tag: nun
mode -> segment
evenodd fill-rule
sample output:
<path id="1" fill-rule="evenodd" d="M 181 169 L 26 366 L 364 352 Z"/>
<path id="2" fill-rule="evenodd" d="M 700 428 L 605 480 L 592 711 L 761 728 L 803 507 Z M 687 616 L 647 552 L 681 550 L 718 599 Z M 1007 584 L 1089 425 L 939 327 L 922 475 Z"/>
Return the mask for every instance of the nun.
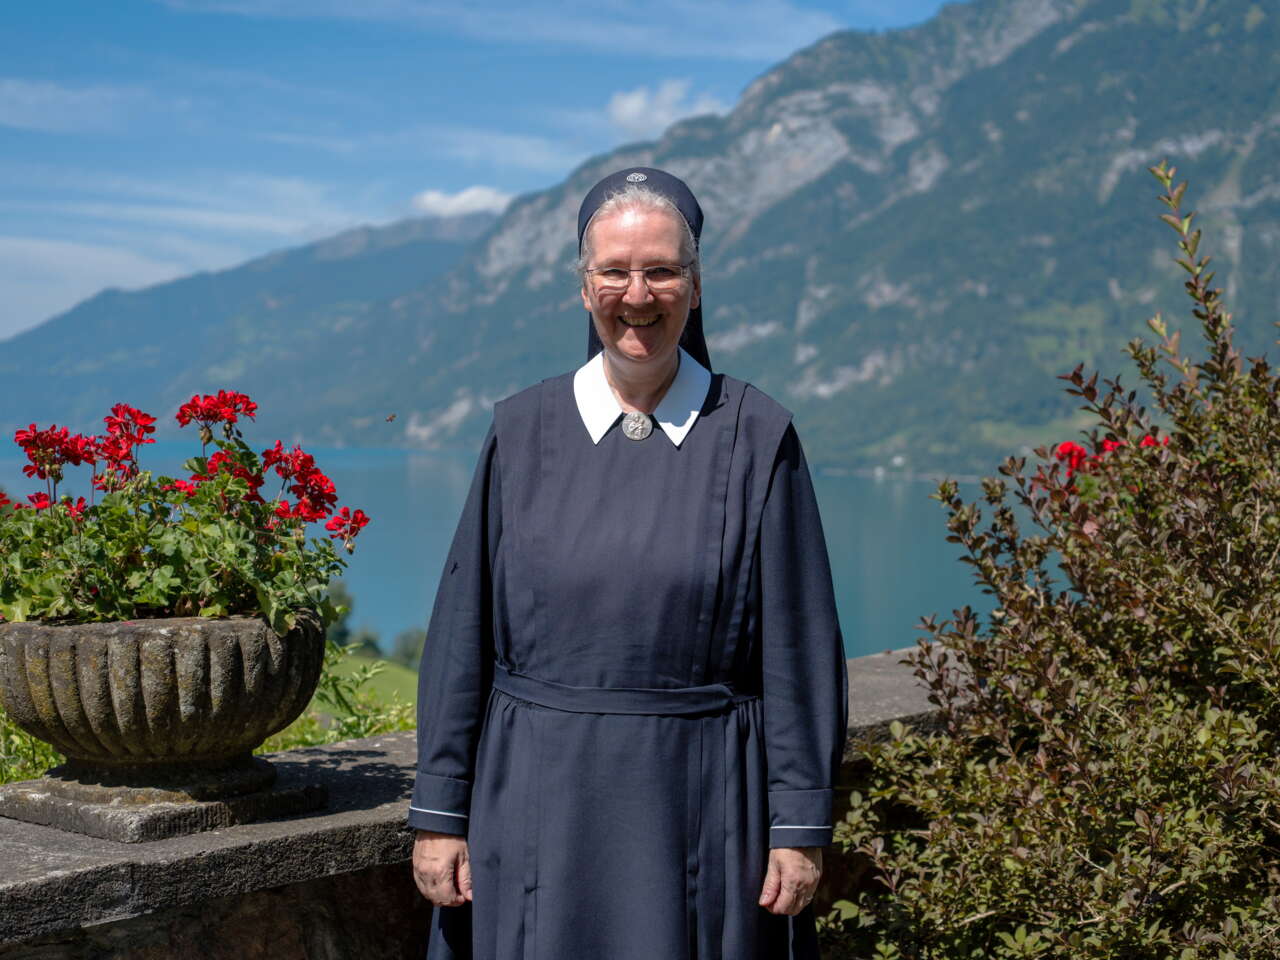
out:
<path id="1" fill-rule="evenodd" d="M 498 402 L 437 592 L 420 669 L 417 772 L 408 818 L 416 833 L 412 868 L 420 892 L 435 904 L 427 956 L 431 960 L 796 960 L 818 957 L 812 900 L 832 831 L 832 791 L 846 729 L 846 674 L 824 536 L 805 458 L 789 412 L 750 384 L 713 371 L 702 329 L 699 241 L 704 215 L 686 184 L 662 170 L 640 167 L 612 173 L 587 194 L 577 219 L 582 302 L 589 314 L 587 363 Z"/>

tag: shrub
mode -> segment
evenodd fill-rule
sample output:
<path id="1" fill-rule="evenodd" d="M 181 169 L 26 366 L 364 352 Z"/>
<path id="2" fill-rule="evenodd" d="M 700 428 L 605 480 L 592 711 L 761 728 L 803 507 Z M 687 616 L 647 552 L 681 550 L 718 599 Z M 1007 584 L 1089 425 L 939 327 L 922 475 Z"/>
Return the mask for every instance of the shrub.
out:
<path id="1" fill-rule="evenodd" d="M 886 958 L 1273 958 L 1280 955 L 1280 773 L 1275 762 L 1280 716 L 1280 607 L 1276 597 L 1280 557 L 1280 377 L 1265 359 L 1244 360 L 1232 344 L 1232 327 L 1182 200 L 1186 188 L 1163 163 L 1151 171 L 1159 179 L 1206 350 L 1193 362 L 1158 315 L 1149 324 L 1159 340 L 1131 342 L 1129 352 L 1153 400 L 1154 416 L 1120 383 L 1076 370 L 1063 379 L 1097 423 L 1081 444 L 1038 450 L 1034 470 L 1015 457 L 982 484 L 982 500 L 968 504 L 951 481 L 938 486 L 951 536 L 997 606 L 984 622 L 968 608 L 922 623 L 927 634 L 909 660 L 940 711 L 941 728 L 932 732 L 895 727 L 889 742 L 857 745 L 870 773 L 837 832 L 837 842 L 867 864 L 863 882 L 827 918 L 827 940 L 850 955 Z"/>
<path id="2" fill-rule="evenodd" d="M 413 670 L 417 669 L 421 660 L 426 640 L 426 631 L 418 627 L 401 631 L 395 638 L 389 659 L 406 667 Z"/>

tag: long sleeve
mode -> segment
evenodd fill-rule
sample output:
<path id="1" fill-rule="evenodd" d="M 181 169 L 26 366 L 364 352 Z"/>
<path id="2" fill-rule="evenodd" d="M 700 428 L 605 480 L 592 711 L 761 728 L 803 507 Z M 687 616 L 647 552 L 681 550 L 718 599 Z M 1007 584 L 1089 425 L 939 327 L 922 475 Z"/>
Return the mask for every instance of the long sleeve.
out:
<path id="1" fill-rule="evenodd" d="M 847 674 L 824 536 L 808 468 L 795 429 L 788 425 L 777 454 L 760 528 L 760 617 L 765 741 L 768 776 L 771 847 L 823 846 L 831 842 L 833 785 L 842 758 L 847 722 Z"/>
<path id="2" fill-rule="evenodd" d="M 492 681 L 493 659 L 492 569 L 501 532 L 501 498 L 495 430 L 490 427 L 447 559 L 436 596 L 419 670 L 417 721 L 418 763 L 408 820 L 413 828 L 466 836 L 477 743 Z"/>

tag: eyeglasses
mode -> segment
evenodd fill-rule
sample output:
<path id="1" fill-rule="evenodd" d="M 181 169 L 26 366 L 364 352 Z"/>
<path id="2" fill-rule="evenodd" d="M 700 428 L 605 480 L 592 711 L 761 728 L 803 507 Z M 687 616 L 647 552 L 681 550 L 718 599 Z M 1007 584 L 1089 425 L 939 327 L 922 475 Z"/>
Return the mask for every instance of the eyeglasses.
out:
<path id="1" fill-rule="evenodd" d="M 615 293 L 627 290 L 630 286 L 632 273 L 640 273 L 651 291 L 658 292 L 675 289 L 691 273 L 690 264 L 661 264 L 640 268 L 631 269 L 616 267 L 589 268 L 583 271 L 592 281 L 594 289 L 599 293 Z"/>

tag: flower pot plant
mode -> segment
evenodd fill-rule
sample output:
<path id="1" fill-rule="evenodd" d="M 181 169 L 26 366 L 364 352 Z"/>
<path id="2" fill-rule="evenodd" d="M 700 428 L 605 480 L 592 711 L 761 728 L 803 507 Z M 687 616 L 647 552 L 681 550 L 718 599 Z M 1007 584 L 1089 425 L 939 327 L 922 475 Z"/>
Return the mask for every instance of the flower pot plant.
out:
<path id="1" fill-rule="evenodd" d="M 250 758 L 251 750 L 302 713 L 316 688 L 324 660 L 324 627 L 339 614 L 328 598 L 329 579 L 345 568 L 335 544 L 351 553 L 354 539 L 369 520 L 362 510 L 338 509 L 335 485 L 299 446 L 286 450 L 281 442 L 257 454 L 245 441 L 238 424 L 255 416 L 257 405 L 243 393 L 194 396 L 176 412 L 178 425 L 198 428 L 201 454 L 186 461 L 187 478 L 160 477 L 140 468 L 138 450 L 153 441 L 155 418 L 125 404 L 114 405 L 99 436 L 74 435 L 65 427 L 19 429 L 14 438 L 27 457 L 24 474 L 45 484 L 21 504 L 0 495 L 0 703 L 12 722 L 58 749 L 68 761 L 49 775 L 60 784 L 62 797 L 89 804 L 120 803 L 114 789 L 127 790 L 130 804 L 144 799 L 222 804 L 223 822 L 238 817 L 228 799 L 264 790 L 275 777 L 270 764 Z M 0 814 L 49 821 L 38 792 L 0 788 Z M 59 494 L 68 467 L 91 469 L 90 499 Z M 261 494 L 273 472 L 281 483 L 273 498 Z M 307 537 L 308 526 L 323 521 L 329 537 Z"/>

